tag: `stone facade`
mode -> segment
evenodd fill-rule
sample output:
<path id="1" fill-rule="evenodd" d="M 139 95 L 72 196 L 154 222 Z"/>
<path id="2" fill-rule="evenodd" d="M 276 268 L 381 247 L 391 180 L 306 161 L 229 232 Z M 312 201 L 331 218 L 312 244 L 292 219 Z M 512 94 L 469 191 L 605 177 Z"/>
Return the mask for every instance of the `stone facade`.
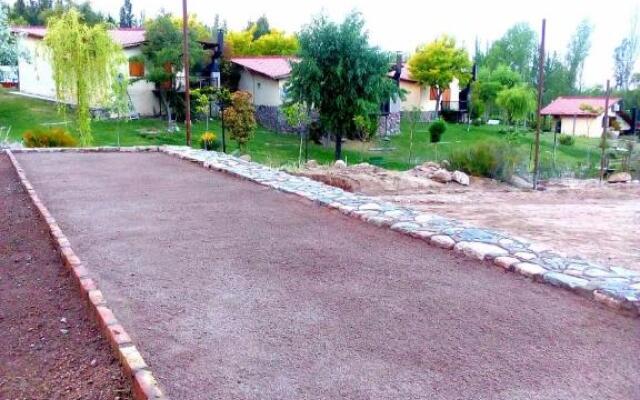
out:
<path id="1" fill-rule="evenodd" d="M 385 134 L 390 135 L 400 134 L 401 112 L 392 112 L 385 116 L 381 116 L 379 119 L 378 134 L 381 136 Z"/>

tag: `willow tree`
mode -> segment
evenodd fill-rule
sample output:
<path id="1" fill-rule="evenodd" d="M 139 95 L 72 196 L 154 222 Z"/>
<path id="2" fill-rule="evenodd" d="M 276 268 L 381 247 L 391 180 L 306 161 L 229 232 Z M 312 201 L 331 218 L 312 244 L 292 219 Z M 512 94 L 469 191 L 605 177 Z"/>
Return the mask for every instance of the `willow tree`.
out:
<path id="1" fill-rule="evenodd" d="M 76 127 L 80 138 L 81 145 L 86 146 L 92 143 L 90 107 L 108 102 L 112 94 L 112 90 L 119 68 L 125 60 L 121 47 L 113 42 L 104 24 L 89 26 L 82 22 L 79 14 L 76 10 L 72 9 L 57 17 L 49 18 L 47 33 L 44 43 L 52 62 L 53 76 L 55 83 L 56 97 L 63 111 L 63 103 L 74 103 Z"/>

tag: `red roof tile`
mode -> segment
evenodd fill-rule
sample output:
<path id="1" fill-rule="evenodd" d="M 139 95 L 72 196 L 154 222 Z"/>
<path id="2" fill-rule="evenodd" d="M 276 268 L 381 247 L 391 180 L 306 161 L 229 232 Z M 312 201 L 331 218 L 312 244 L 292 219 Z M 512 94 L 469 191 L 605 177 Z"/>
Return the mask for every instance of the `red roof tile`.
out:
<path id="1" fill-rule="evenodd" d="M 250 57 L 235 57 L 231 59 L 232 62 L 245 68 L 272 79 L 277 80 L 288 77 L 291 72 L 291 62 L 297 62 L 298 58 L 287 56 L 252 56 Z"/>
<path id="2" fill-rule="evenodd" d="M 569 116 L 593 116 L 594 114 L 579 108 L 584 104 L 590 105 L 594 108 L 600 108 L 604 109 L 605 105 L 605 97 L 570 96 L 565 97 L 559 97 L 541 110 L 541 114 L 546 115 L 555 115 L 560 116 L 564 115 Z M 610 98 L 609 104 L 614 105 L 621 100 L 618 98 Z"/>
<path id="3" fill-rule="evenodd" d="M 145 41 L 145 30 L 142 28 L 127 28 L 123 29 L 109 30 L 109 33 L 114 41 L 123 47 L 126 48 L 134 47 L 141 44 Z M 40 39 L 44 38 L 47 32 L 47 27 L 15 27 L 10 30 L 15 33 L 21 33 L 34 38 Z"/>

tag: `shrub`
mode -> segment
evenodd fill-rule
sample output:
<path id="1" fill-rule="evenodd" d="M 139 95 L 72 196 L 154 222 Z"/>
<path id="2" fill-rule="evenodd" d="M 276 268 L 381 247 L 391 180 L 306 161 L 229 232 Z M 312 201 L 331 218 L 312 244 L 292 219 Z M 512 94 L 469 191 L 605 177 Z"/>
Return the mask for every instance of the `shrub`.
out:
<path id="1" fill-rule="evenodd" d="M 445 132 L 447 128 L 446 124 L 443 120 L 439 119 L 432 122 L 429 127 L 430 139 L 431 143 L 436 143 L 440 142 L 442 136 Z"/>
<path id="2" fill-rule="evenodd" d="M 47 129 L 41 128 L 37 128 L 32 130 L 26 131 L 23 135 L 23 140 L 26 147 L 73 147 L 77 145 L 76 139 L 63 129 L 59 128 L 51 128 Z"/>
<path id="3" fill-rule="evenodd" d="M 205 150 L 215 150 L 219 147 L 219 143 L 216 141 L 217 137 L 216 137 L 215 133 L 207 131 L 203 133 L 200 137 L 199 142 L 200 148 L 204 149 Z"/>
<path id="4" fill-rule="evenodd" d="M 257 125 L 254 115 L 254 107 L 252 103 L 252 97 L 250 93 L 242 91 L 236 91 L 231 97 L 231 106 L 224 110 L 224 121 L 229 131 L 232 140 L 236 141 L 240 150 L 244 152 L 246 145 L 253 136 Z"/>
<path id="5" fill-rule="evenodd" d="M 570 135 L 565 134 L 561 134 L 558 138 L 558 140 L 561 145 L 570 146 L 574 145 L 575 141 L 575 137 Z"/>
<path id="6" fill-rule="evenodd" d="M 475 144 L 471 147 L 453 150 L 449 156 L 450 168 L 464 171 L 472 175 L 481 176 L 504 181 L 508 181 L 522 161 L 522 156 L 514 147 L 503 141 L 489 140 Z"/>

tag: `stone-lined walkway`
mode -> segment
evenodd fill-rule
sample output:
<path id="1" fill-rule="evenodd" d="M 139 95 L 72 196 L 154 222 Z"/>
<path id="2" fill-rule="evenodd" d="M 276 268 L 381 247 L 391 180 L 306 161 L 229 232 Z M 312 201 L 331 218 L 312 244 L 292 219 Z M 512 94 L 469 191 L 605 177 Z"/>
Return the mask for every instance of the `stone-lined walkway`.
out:
<path id="1" fill-rule="evenodd" d="M 284 192 L 294 193 L 320 204 L 334 208 L 379 226 L 388 226 L 392 229 L 427 241 L 436 246 L 457 251 L 478 260 L 492 260 L 498 266 L 550 284 L 572 290 L 600 301 L 614 308 L 619 308 L 637 314 L 640 310 L 640 273 L 617 266 L 606 266 L 575 257 L 569 257 L 555 250 L 537 245 L 529 241 L 492 230 L 470 227 L 459 221 L 378 201 L 369 197 L 350 193 L 304 177 L 298 177 L 254 163 L 221 153 L 196 150 L 180 146 L 161 147 L 164 152 L 194 161 L 202 162 L 206 167 L 229 172 Z M 598 244 L 598 239 L 594 239 L 594 246 Z"/>

